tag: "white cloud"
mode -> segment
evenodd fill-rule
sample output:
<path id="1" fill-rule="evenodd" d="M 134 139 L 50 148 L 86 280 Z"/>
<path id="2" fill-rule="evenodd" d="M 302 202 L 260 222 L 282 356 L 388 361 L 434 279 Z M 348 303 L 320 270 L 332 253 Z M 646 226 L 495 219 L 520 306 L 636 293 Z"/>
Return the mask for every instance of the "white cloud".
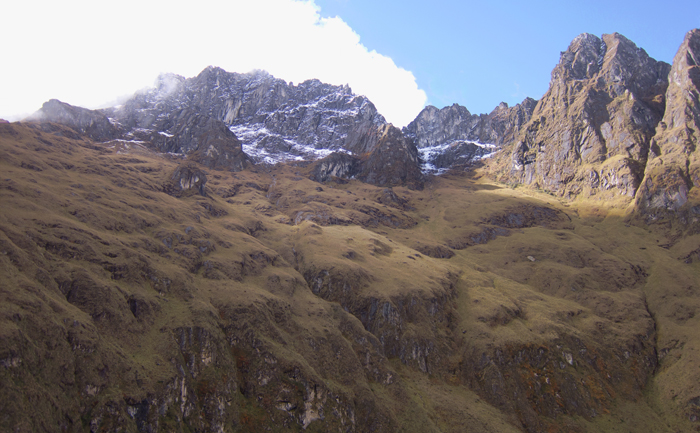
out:
<path id="1" fill-rule="evenodd" d="M 425 92 L 419 88 L 412 73 L 395 65 L 393 60 L 363 46 L 357 33 L 339 18 L 321 18 L 318 6 L 312 1 L 274 0 L 201 0 L 197 2 L 174 0 L 123 0 L 118 2 L 68 0 L 59 2 L 55 1 L 14 2 L 4 8 L 3 15 L 7 18 L 0 29 L 5 67 L 0 68 L 0 117 L 12 117 L 33 112 L 47 99 L 56 98 L 75 105 L 96 107 L 150 85 L 160 72 L 173 72 L 190 78 L 210 64 L 232 72 L 246 72 L 253 69 L 264 69 L 276 76 L 297 83 L 313 77 L 332 84 L 349 84 L 355 93 L 367 95 L 391 123 L 402 126 L 413 120 L 427 100 Z"/>

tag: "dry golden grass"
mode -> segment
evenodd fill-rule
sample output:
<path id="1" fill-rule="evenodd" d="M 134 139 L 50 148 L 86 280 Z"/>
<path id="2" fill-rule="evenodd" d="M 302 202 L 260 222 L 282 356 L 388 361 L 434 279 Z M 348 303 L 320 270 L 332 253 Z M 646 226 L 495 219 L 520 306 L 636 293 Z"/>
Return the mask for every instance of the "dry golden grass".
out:
<path id="1" fill-rule="evenodd" d="M 0 267 L 0 315 L 2 406 L 14 417 L 32 408 L 38 420 L 3 419 L 1 425 L 27 430 L 62 426 L 64 414 L 80 415 L 79 400 L 86 397 L 96 406 L 172 394 L 181 368 L 193 352 L 191 393 L 220 392 L 228 382 L 258 394 L 231 392 L 233 408 L 223 424 L 239 431 L 273 421 L 291 430 L 300 426 L 282 419 L 269 384 L 316 383 L 340 401 L 374 402 L 376 427 L 404 431 L 520 431 L 530 412 L 539 416 L 539 427 L 553 431 L 663 431 L 690 431 L 687 402 L 699 395 L 700 369 L 698 322 L 700 266 L 697 235 L 672 242 L 664 231 L 626 224 L 624 211 L 597 201 L 565 203 L 555 197 L 524 188 L 512 188 L 458 172 L 430 180 L 423 191 L 394 187 L 397 202 L 386 190 L 356 181 L 320 184 L 308 180 L 308 167 L 290 165 L 233 173 L 210 170 L 206 196 L 171 197 L 161 190 L 180 161 L 125 142 L 97 144 L 71 136 L 57 125 L 52 133 L 15 124 L 0 126 Z M 590 383 L 599 417 L 584 417 L 563 411 L 553 418 L 543 406 L 558 404 L 545 393 L 561 385 L 543 381 L 548 367 L 497 367 L 544 391 L 522 400 L 531 406 L 497 406 L 483 386 L 491 370 L 469 370 L 480 356 L 531 350 L 544 346 L 563 364 L 571 353 L 574 361 L 557 373 Z M 659 356 L 658 367 L 646 373 L 639 346 L 648 337 Z M 418 251 L 423 246 L 451 248 L 452 258 L 434 258 Z M 600 355 L 593 367 L 577 352 L 576 340 Z M 188 328 L 209 336 L 189 346 L 182 332 Z M 289 379 L 289 370 L 305 379 Z M 239 373 L 226 370 L 236 364 Z"/>

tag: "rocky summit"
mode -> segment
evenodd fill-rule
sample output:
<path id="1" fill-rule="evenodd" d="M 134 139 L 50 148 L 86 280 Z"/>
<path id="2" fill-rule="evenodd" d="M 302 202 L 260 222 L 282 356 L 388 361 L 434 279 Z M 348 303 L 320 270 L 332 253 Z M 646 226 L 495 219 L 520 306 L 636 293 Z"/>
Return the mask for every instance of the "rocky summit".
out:
<path id="1" fill-rule="evenodd" d="M 386 122 L 367 98 L 353 94 L 348 86 L 330 86 L 314 79 L 295 85 L 273 77 L 264 71 L 255 71 L 248 74 L 229 73 L 219 68 L 209 67 L 193 78 L 189 79 L 169 74 L 160 75 L 154 88 L 137 95 L 123 105 L 106 111 L 111 119 L 138 135 L 147 130 L 150 135 L 159 134 L 160 148 L 164 151 L 186 153 L 193 148 L 193 137 L 182 134 L 181 128 L 188 128 L 200 118 L 226 126 L 242 141 L 246 153 L 256 162 L 273 163 L 290 160 L 308 160 L 326 156 L 333 151 L 343 150 L 358 153 L 369 151 L 374 143 L 367 137 L 375 128 L 383 126 Z"/>
<path id="2" fill-rule="evenodd" d="M 2 432 L 249 432 L 274 431 L 405 432 L 700 432 L 700 163 L 697 149 L 700 120 L 700 30 L 691 30 L 670 65 L 654 60 L 623 35 L 579 35 L 553 68 L 549 90 L 539 101 L 529 98 L 511 108 L 503 102 L 490 113 L 477 115 L 457 104 L 440 109 L 429 105 L 403 130 L 387 123 L 371 102 L 348 88 L 310 80 L 294 85 L 260 70 L 240 75 L 210 66 L 192 79 L 163 73 L 153 88 L 138 92 L 120 106 L 91 111 L 52 99 L 23 122 L 0 121 L 0 426 Z"/>
<path id="3" fill-rule="evenodd" d="M 549 89 L 537 105 L 528 123 L 503 153 L 495 160 L 494 170 L 501 181 L 529 184 L 571 199 L 580 195 L 607 201 L 616 200 L 620 197 L 633 198 L 641 182 L 649 153 L 650 142 L 656 127 L 664 113 L 664 95 L 668 86 L 669 65 L 655 60 L 620 34 L 605 35 L 601 38 L 587 33 L 577 37 L 561 56 L 560 62 L 553 70 Z"/>

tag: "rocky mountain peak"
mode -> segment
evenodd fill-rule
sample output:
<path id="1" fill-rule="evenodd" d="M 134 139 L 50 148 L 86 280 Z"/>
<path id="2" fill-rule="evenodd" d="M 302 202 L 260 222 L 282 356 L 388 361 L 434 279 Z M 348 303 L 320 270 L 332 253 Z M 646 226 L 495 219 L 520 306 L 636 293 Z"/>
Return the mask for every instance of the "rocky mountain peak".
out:
<path id="1" fill-rule="evenodd" d="M 549 90 L 537 105 L 528 124 L 521 129 L 513 144 L 490 164 L 502 181 L 530 184 L 569 198 L 582 195 L 625 205 L 631 201 L 642 179 L 652 137 L 663 112 L 669 65 L 653 59 L 622 35 L 616 33 L 600 37 L 589 34 L 583 34 L 574 39 L 553 71 Z"/>
<path id="2" fill-rule="evenodd" d="M 523 102 L 511 108 L 507 104 L 502 102 L 489 114 L 472 115 L 467 108 L 456 104 L 439 109 L 433 106 L 426 106 L 413 121 L 403 129 L 404 136 L 414 141 L 421 154 L 424 172 L 439 172 L 453 167 L 469 165 L 493 152 L 504 143 L 509 142 L 522 125 L 528 121 L 536 104 L 535 100 L 527 98 Z"/>
<path id="3" fill-rule="evenodd" d="M 209 66 L 194 78 L 186 79 L 170 74 L 159 77 L 155 88 L 135 96 L 120 109 L 109 111 L 109 115 L 130 130 L 149 131 L 167 138 L 158 147 L 168 152 L 187 153 L 192 152 L 195 144 L 189 136 L 181 137 L 180 125 L 191 124 L 196 116 L 215 119 L 223 124 L 241 140 L 244 151 L 256 162 L 275 163 L 287 160 L 314 160 L 339 150 L 360 153 L 372 150 L 366 146 L 376 144 L 368 141 L 366 136 L 372 128 L 385 124 L 385 120 L 366 97 L 353 94 L 349 86 L 335 86 L 313 79 L 294 85 L 277 78 L 266 72 L 257 70 L 242 74 L 227 72 L 221 68 Z"/>
<path id="4" fill-rule="evenodd" d="M 666 87 L 668 74 L 670 66 L 664 62 L 658 62 L 650 57 L 645 51 L 623 36 L 617 33 L 609 35 L 603 35 L 603 41 L 607 48 L 602 66 L 602 72 L 608 93 L 612 98 L 622 96 L 626 91 L 631 92 L 635 97 L 648 98 L 658 95 L 660 89 Z"/>
<path id="5" fill-rule="evenodd" d="M 507 103 L 506 102 L 502 102 L 496 107 L 495 107 L 491 114 L 494 114 L 502 112 L 508 109 L 509 107 Z M 532 98 L 527 98 L 530 99 Z"/>
<path id="6" fill-rule="evenodd" d="M 626 91 L 642 97 L 650 93 L 658 94 L 658 86 L 665 87 L 670 65 L 663 62 L 658 62 L 650 57 L 644 50 L 638 47 L 631 41 L 619 33 L 605 34 L 600 38 L 591 34 L 585 33 L 576 37 L 565 52 L 562 52 L 559 64 L 555 67 L 552 73 L 552 85 L 559 83 L 566 83 L 573 80 L 592 80 L 596 78 L 597 90 L 603 90 L 612 98 L 624 95 Z"/>
<path id="7" fill-rule="evenodd" d="M 566 51 L 561 53 L 559 64 L 554 69 L 552 73 L 552 80 L 566 79 L 590 79 L 600 70 L 606 51 L 605 43 L 597 36 L 587 33 L 583 33 L 575 38 L 571 43 Z"/>

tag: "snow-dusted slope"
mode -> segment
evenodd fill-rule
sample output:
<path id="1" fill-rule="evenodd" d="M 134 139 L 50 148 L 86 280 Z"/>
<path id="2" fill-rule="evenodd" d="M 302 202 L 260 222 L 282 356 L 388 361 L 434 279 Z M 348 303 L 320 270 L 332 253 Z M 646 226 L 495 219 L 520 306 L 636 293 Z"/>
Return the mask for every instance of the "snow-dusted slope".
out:
<path id="1" fill-rule="evenodd" d="M 510 108 L 503 102 L 488 114 L 473 115 L 464 107 L 457 104 L 439 109 L 433 106 L 426 107 L 403 131 L 404 135 L 413 140 L 418 148 L 423 160 L 423 172 L 439 174 L 452 167 L 467 165 L 492 155 L 504 144 L 514 139 L 520 129 L 530 118 L 537 101 L 527 98 L 522 103 Z"/>
<path id="2" fill-rule="evenodd" d="M 418 149 L 422 162 L 421 168 L 424 173 L 429 174 L 443 174 L 452 167 L 457 166 L 463 166 L 491 156 L 501 148 L 498 145 L 466 140 L 453 140 L 446 143 L 423 147 Z"/>
<path id="3" fill-rule="evenodd" d="M 115 139 L 143 142 L 160 152 L 194 156 L 195 160 L 211 168 L 242 169 L 252 163 L 276 164 L 287 161 L 310 161 L 326 158 L 336 151 L 364 160 L 376 150 L 387 122 L 366 97 L 353 94 L 349 86 L 334 86 L 312 79 L 296 85 L 277 78 L 262 70 L 244 74 L 227 72 L 220 68 L 208 67 L 195 77 L 187 78 L 172 74 L 161 74 L 153 88 L 140 91 L 122 105 L 102 110 L 85 110 L 56 101 L 41 109 L 41 114 L 50 120 L 71 123 L 82 132 L 87 125 L 104 125 L 92 133 L 99 139 Z M 442 109 L 427 107 L 401 133 L 406 139 L 404 145 L 420 149 L 420 153 L 407 149 L 424 173 L 439 174 L 454 166 L 464 166 L 490 155 L 528 119 L 535 101 L 527 100 L 512 109 L 503 104 L 487 115 L 471 115 L 467 109 L 456 104 Z"/>
<path id="4" fill-rule="evenodd" d="M 219 68 L 209 67 L 196 77 L 189 79 L 170 74 L 162 75 L 154 88 L 138 94 L 122 106 L 106 110 L 109 117 L 139 135 L 148 132 L 160 142 L 159 146 L 163 151 L 187 153 L 193 145 L 185 131 L 195 116 L 212 118 L 222 122 L 241 140 L 244 151 L 257 162 L 274 163 L 287 160 L 318 159 L 336 151 L 359 153 L 367 150 L 369 132 L 387 123 L 367 97 L 354 95 L 348 86 L 334 86 L 311 80 L 295 85 L 276 78 L 261 70 L 245 74 L 229 73 Z"/>

